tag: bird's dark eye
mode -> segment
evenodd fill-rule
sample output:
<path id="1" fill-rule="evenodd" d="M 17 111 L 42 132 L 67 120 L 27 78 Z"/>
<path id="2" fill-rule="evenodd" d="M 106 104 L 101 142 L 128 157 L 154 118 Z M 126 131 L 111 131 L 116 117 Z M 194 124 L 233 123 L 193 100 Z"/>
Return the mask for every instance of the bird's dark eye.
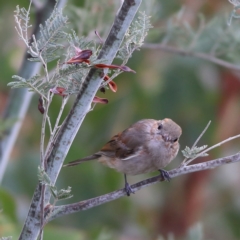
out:
<path id="1" fill-rule="evenodd" d="M 178 141 L 178 138 L 176 138 L 172 141 L 174 142 Z"/>
<path id="2" fill-rule="evenodd" d="M 160 130 L 164 127 L 163 126 L 161 123 L 158 127 L 159 131 Z"/>

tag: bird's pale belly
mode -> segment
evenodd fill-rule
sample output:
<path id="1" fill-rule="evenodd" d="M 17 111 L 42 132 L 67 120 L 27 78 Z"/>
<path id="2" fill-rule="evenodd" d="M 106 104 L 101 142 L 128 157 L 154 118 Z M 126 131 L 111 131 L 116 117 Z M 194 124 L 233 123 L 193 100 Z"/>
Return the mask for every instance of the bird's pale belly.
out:
<path id="1" fill-rule="evenodd" d="M 115 159 L 104 156 L 103 156 L 98 159 L 98 161 L 101 163 L 107 166 L 116 170 L 116 171 L 124 173 L 128 175 L 136 175 L 151 172 L 156 171 L 160 168 L 157 167 L 148 160 L 149 159 L 143 158 L 145 159 L 137 157 L 127 160 L 123 160 L 116 158 Z"/>

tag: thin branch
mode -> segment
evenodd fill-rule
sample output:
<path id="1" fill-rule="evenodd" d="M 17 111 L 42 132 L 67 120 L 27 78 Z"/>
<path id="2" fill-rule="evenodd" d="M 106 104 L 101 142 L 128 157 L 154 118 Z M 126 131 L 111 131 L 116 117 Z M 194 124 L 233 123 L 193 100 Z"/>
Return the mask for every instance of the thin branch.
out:
<path id="1" fill-rule="evenodd" d="M 59 126 L 59 123 L 64 109 L 67 102 L 69 98 L 69 96 L 67 96 L 62 98 L 62 102 L 56 121 L 53 129 L 52 131 L 51 123 L 49 119 L 49 116 L 48 118 L 49 122 L 50 134 L 50 138 L 46 149 L 46 153 L 44 157 L 46 157 L 47 154 L 52 145 L 53 144 L 56 137 L 56 134 L 59 129 L 62 126 Z"/>
<path id="2" fill-rule="evenodd" d="M 121 197 L 126 196 L 126 193 L 124 189 L 120 189 L 110 193 L 94 198 L 86 200 L 71 204 L 60 206 L 55 206 L 52 212 L 45 221 L 49 222 L 61 216 L 78 212 L 92 208 L 103 204 L 117 199 Z M 184 166 L 168 171 L 171 178 L 175 178 L 175 177 L 194 172 L 206 170 L 215 168 L 219 166 L 231 163 L 240 162 L 240 153 L 226 157 L 213 160 L 188 166 Z M 143 188 L 159 182 L 163 180 L 162 176 L 160 175 L 141 181 L 135 184 L 131 185 L 131 187 L 134 191 L 134 192 L 138 191 Z"/>
<path id="3" fill-rule="evenodd" d="M 47 119 L 50 133 L 52 136 L 52 131 L 53 133 L 52 128 L 50 118 L 47 114 Z"/>
<path id="4" fill-rule="evenodd" d="M 236 135 L 232 137 L 230 137 L 227 139 L 223 140 L 223 141 L 216 144 L 208 148 L 196 155 L 197 156 L 187 161 L 186 162 L 184 165 L 188 165 L 197 158 L 200 157 L 211 150 L 222 145 L 227 142 L 228 142 L 237 138 L 240 138 L 240 134 Z"/>
<path id="5" fill-rule="evenodd" d="M 206 131 L 210 125 L 211 123 L 211 122 L 210 120 L 202 132 L 196 140 L 191 148 L 192 149 L 196 146 L 199 141 Z M 182 162 L 181 166 L 182 165 L 186 165 L 185 164 L 188 158 L 186 157 Z"/>
<path id="6" fill-rule="evenodd" d="M 27 44 L 28 47 L 28 30 L 27 32 L 28 26 L 26 22 L 25 27 L 25 31 L 26 29 L 25 33 L 25 37 Z M 31 0 L 29 6 L 28 10 L 27 11 L 29 17 L 31 9 L 32 1 L 32 0 Z"/>
<path id="7" fill-rule="evenodd" d="M 46 81 L 48 82 L 50 81 L 49 78 L 47 65 L 43 58 L 41 53 L 38 48 L 38 45 L 36 40 L 35 35 L 31 36 L 33 37 L 33 41 L 34 41 L 37 52 L 37 56 L 38 56 L 43 65 L 44 70 L 46 75 Z"/>
<path id="8" fill-rule="evenodd" d="M 227 28 L 223 29 L 220 35 L 216 40 L 215 38 L 215 41 L 209 52 L 210 55 L 213 56 L 216 54 L 216 51 L 220 45 L 220 42 L 221 44 L 223 40 L 224 42 L 225 37 L 229 35 L 230 29 L 231 28 Z M 231 46 L 234 45 L 233 43 Z M 222 49 L 221 50 L 222 52 Z"/>
<path id="9" fill-rule="evenodd" d="M 29 7 L 26 14 L 26 21 L 23 22 L 25 22 L 24 27 L 24 31 L 22 26 L 22 24 L 21 26 L 22 20 L 18 15 L 17 13 L 15 16 L 14 16 L 15 18 L 15 22 L 17 23 L 17 27 L 16 25 L 15 28 L 21 40 L 24 42 L 27 47 L 28 48 L 29 48 L 28 33 L 28 29 L 30 26 L 28 24 L 29 17 L 32 3 L 32 1 L 30 1 Z M 18 6 L 18 10 L 21 11 L 19 8 Z M 25 35 L 24 33 L 25 31 Z"/>
<path id="10" fill-rule="evenodd" d="M 210 125 L 211 123 L 211 121 L 209 121 L 207 125 L 204 129 L 200 135 L 196 140 L 193 145 L 192 148 L 194 148 L 204 134 Z"/>
<path id="11" fill-rule="evenodd" d="M 183 56 L 187 56 L 194 57 L 209 61 L 216 64 L 229 69 L 239 71 L 240 69 L 240 68 L 239 64 L 233 64 L 226 61 L 220 59 L 214 56 L 204 53 L 189 51 L 177 48 L 177 47 L 172 46 L 168 46 L 164 44 L 156 44 L 146 43 L 148 44 L 144 44 L 143 47 L 144 48 L 148 49 L 161 50 L 165 52 L 182 55 Z"/>
<path id="12" fill-rule="evenodd" d="M 69 98 L 69 96 L 66 96 L 62 98 L 62 103 L 57 117 L 53 131 L 51 135 L 54 136 L 55 136 L 56 132 L 59 128 L 59 123 L 64 109 L 67 102 Z"/>
<path id="13" fill-rule="evenodd" d="M 44 99 L 47 101 L 48 101 L 48 98 L 42 93 L 37 89 L 39 88 L 37 88 L 32 84 L 27 84 L 37 93 Z"/>
<path id="14" fill-rule="evenodd" d="M 192 42 L 191 42 L 189 47 L 188 48 L 189 51 L 193 49 L 195 47 L 196 43 L 201 35 L 203 31 L 205 26 L 205 22 L 203 17 L 201 16 L 199 16 L 200 20 L 200 24 L 198 29 L 192 40 Z"/>

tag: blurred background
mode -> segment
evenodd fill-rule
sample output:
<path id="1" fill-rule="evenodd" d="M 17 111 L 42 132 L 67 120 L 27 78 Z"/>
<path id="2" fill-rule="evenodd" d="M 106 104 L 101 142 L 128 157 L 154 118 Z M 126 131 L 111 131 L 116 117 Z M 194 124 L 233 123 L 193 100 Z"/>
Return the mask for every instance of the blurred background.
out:
<path id="1" fill-rule="evenodd" d="M 143 3 L 140 10 L 151 16 L 152 27 L 145 42 L 157 44 L 151 50 L 148 44 L 134 53 L 127 65 L 138 73 L 123 73 L 114 80 L 118 86 L 118 92 L 99 93 L 98 97 L 106 97 L 110 104 L 96 106 L 94 110 L 88 114 L 76 137 L 67 157 L 66 162 L 91 154 L 98 150 L 114 135 L 136 121 L 145 118 L 162 119 L 166 117 L 171 118 L 182 127 L 183 132 L 180 141 L 182 151 L 186 146 L 191 147 L 210 119 L 212 122 L 208 130 L 200 141 L 199 146 L 206 144 L 210 146 L 232 136 L 240 133 L 240 88 L 239 73 L 213 63 L 207 59 L 180 55 L 176 52 L 169 53 L 165 51 L 163 46 L 173 46 L 177 49 L 194 52 L 204 53 L 236 65 L 240 62 L 239 28 L 240 20 L 233 20 L 229 27 L 227 22 L 233 7 L 227 0 L 188 0 L 176 1 L 150 0 Z M 185 175 L 172 179 L 171 183 L 165 182 L 145 188 L 128 198 L 124 197 L 93 209 L 62 217 L 49 223 L 45 229 L 44 239 L 86 239 L 107 240 L 112 239 L 125 240 L 202 239 L 235 240 L 240 239 L 240 162 L 207 171 L 203 171 Z M 0 189 L 0 237 L 12 235 L 15 240 L 20 232 L 27 214 L 33 192 L 37 183 L 37 167 L 39 163 L 39 143 L 42 117 L 37 108 L 38 96 L 34 96 L 15 145 Z M 74 197 L 58 204 L 70 203 L 95 197 L 123 187 L 124 183 L 122 175 L 93 161 L 73 168 L 62 169 L 57 182 L 57 188 L 65 188 L 71 185 Z M 1 47 L 0 58 L 0 112 L 3 113 L 9 97 L 10 89 L 6 84 L 11 81 L 11 76 L 17 74 L 20 69 L 25 50 L 24 46 L 16 34 L 13 13 L 17 5 L 28 8 L 28 0 L 12 0 L 0 3 L 0 43 Z M 102 38 L 106 37 L 116 13 L 120 5 L 120 1 L 108 0 L 76 1 L 69 1 L 64 11 L 70 22 L 78 34 L 97 40 L 93 30 L 98 30 Z M 240 140 L 234 140 L 211 152 L 207 160 L 234 154 L 239 151 Z M 53 120 L 57 115 L 61 100 L 61 96 L 56 96 L 50 110 Z M 157 173 L 129 177 L 129 182 L 133 183 L 158 174 Z M 177 158 L 166 168 L 171 169 L 178 166 L 184 158 L 180 151 Z M 73 96 L 68 105 L 68 111 L 74 100 Z M 32 14 L 34 25 L 34 10 Z"/>

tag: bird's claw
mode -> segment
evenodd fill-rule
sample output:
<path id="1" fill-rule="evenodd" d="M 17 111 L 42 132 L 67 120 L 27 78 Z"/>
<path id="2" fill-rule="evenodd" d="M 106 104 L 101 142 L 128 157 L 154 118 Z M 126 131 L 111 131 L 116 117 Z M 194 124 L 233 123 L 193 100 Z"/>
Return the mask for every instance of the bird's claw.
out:
<path id="1" fill-rule="evenodd" d="M 126 182 L 125 185 L 125 189 L 127 196 L 131 196 L 130 195 L 135 193 L 129 184 Z"/>
<path id="2" fill-rule="evenodd" d="M 160 172 L 161 177 L 165 180 L 163 181 L 167 181 L 170 182 L 171 178 L 168 172 L 168 171 L 162 169 L 159 170 Z"/>

